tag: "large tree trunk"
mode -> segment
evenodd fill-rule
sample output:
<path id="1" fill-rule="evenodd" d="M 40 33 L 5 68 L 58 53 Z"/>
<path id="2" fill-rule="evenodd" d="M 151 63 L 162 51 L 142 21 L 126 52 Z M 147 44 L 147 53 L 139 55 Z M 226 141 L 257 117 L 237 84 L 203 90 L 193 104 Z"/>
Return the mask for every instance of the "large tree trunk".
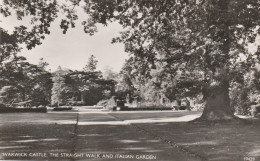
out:
<path id="1" fill-rule="evenodd" d="M 237 117 L 234 116 L 234 115 L 230 106 L 230 101 L 228 88 L 220 87 L 215 87 L 211 89 L 207 92 L 210 92 L 206 98 L 206 105 L 202 115 L 200 118 L 202 120 L 212 121 L 231 120 Z"/>

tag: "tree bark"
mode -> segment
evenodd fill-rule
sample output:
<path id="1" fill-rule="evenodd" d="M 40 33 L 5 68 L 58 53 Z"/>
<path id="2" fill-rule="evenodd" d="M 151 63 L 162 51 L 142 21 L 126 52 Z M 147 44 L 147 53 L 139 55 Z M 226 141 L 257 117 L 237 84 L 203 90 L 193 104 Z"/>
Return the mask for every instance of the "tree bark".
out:
<path id="1" fill-rule="evenodd" d="M 235 118 L 236 118 L 233 112 L 232 111 L 230 104 L 230 101 L 228 88 L 224 87 L 216 86 L 218 87 L 214 87 L 208 91 L 209 93 L 207 97 L 206 98 L 206 105 L 202 115 L 199 119 L 201 120 L 212 121 L 217 121 L 232 120 Z"/>

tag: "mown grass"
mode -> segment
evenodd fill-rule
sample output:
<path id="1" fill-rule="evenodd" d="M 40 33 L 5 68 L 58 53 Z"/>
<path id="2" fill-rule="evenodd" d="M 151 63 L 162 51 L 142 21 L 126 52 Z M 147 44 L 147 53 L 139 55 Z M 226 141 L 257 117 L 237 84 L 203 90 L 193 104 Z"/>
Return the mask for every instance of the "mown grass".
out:
<path id="1" fill-rule="evenodd" d="M 148 133 L 154 134 L 172 142 L 177 146 L 187 150 L 188 152 L 193 153 L 208 159 L 208 160 L 221 161 L 225 160 L 236 161 L 243 160 L 247 157 L 254 159 L 255 161 L 260 159 L 260 121 L 259 119 L 252 119 L 250 124 L 235 123 L 219 124 L 206 124 L 208 123 L 194 124 L 185 122 L 171 123 L 144 124 L 137 125 L 145 129 L 150 132 Z"/>

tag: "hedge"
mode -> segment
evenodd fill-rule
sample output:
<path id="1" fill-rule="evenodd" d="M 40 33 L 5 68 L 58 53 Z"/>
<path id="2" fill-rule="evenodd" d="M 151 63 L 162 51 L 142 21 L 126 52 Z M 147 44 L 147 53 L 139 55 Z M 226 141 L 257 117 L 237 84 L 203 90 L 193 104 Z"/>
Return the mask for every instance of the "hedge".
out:
<path id="1" fill-rule="evenodd" d="M 54 107 L 52 111 L 63 111 L 72 110 L 72 107 L 55 107 L 55 109 Z"/>
<path id="2" fill-rule="evenodd" d="M 169 107 L 138 107 L 134 108 L 130 107 L 113 107 L 113 110 L 118 110 L 116 109 L 120 108 L 120 111 L 146 111 L 150 110 L 148 111 L 156 110 L 160 111 L 167 110 L 173 110 L 173 108 Z"/>
<path id="3" fill-rule="evenodd" d="M 6 107 L 4 108 L 0 108 L 0 113 L 5 113 L 20 112 L 34 112 L 45 113 L 47 112 L 47 108 L 46 107 L 36 108 L 18 108 L 10 107 Z"/>

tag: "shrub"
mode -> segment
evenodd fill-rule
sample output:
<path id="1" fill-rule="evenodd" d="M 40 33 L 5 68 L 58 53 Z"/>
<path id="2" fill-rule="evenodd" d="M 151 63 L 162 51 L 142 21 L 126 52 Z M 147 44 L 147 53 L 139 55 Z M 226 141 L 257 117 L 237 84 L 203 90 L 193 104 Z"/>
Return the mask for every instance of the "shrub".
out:
<path id="1" fill-rule="evenodd" d="M 4 113 L 17 112 L 38 112 L 45 113 L 47 112 L 47 108 L 45 107 L 41 108 L 0 108 L 0 113 Z"/>
<path id="2" fill-rule="evenodd" d="M 98 102 L 97 105 L 98 106 L 103 106 L 105 109 L 108 105 L 109 100 L 102 100 Z"/>
<path id="3" fill-rule="evenodd" d="M 129 107 L 125 108 L 125 110 L 131 110 L 129 111 L 136 110 L 172 110 L 173 108 L 171 104 L 163 104 L 152 102 L 144 102 L 140 103 L 135 104 L 137 105 L 129 104 Z"/>
<path id="4" fill-rule="evenodd" d="M 260 113 L 260 105 L 258 104 L 259 105 L 255 105 L 251 106 L 251 108 L 250 112 L 253 117 L 258 117 Z"/>
<path id="5" fill-rule="evenodd" d="M 56 107 L 52 110 L 55 111 L 63 111 L 72 110 L 72 107 Z"/>
<path id="6" fill-rule="evenodd" d="M 6 108 L 7 107 L 4 103 L 0 103 L 0 108 Z"/>
<path id="7" fill-rule="evenodd" d="M 114 95 L 112 98 L 107 101 L 107 106 L 105 107 L 112 110 L 115 106 L 116 107 L 117 106 L 116 99 Z"/>
<path id="8" fill-rule="evenodd" d="M 70 100 L 66 102 L 66 105 L 73 106 L 83 106 L 84 104 L 84 102 L 80 101 L 74 101 Z"/>

